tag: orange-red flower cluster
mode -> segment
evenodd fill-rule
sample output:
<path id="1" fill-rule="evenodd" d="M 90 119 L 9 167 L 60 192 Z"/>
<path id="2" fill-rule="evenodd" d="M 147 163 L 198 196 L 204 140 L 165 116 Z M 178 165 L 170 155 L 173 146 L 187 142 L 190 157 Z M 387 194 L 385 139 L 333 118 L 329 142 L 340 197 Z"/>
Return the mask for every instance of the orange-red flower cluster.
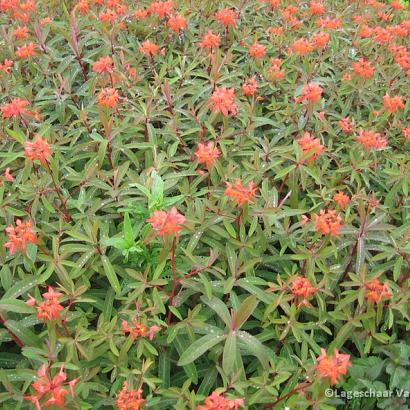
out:
<path id="1" fill-rule="evenodd" d="M 209 104 L 211 108 L 214 113 L 221 113 L 225 116 L 231 115 L 235 116 L 237 113 L 237 107 L 235 101 L 235 90 L 232 88 L 216 87 L 214 91 L 209 99 Z"/>
<path id="2" fill-rule="evenodd" d="M 102 57 L 97 61 L 93 64 L 93 71 L 96 73 L 113 73 L 114 69 L 113 61 L 111 57 L 107 56 L 108 57 Z"/>
<path id="3" fill-rule="evenodd" d="M 17 47 L 16 54 L 20 59 L 24 59 L 36 55 L 36 48 L 37 48 L 35 44 L 31 42 L 20 47 Z"/>
<path id="4" fill-rule="evenodd" d="M 319 377 L 329 379 L 331 385 L 337 384 L 340 376 L 347 374 L 348 369 L 351 365 L 350 360 L 350 355 L 338 353 L 340 352 L 335 348 L 334 353 L 332 356 L 328 356 L 325 350 L 322 347 L 320 356 L 317 358 L 316 369 L 318 373 Z"/>
<path id="5" fill-rule="evenodd" d="M 341 217 L 337 214 L 335 210 L 330 210 L 326 211 L 322 209 L 319 214 L 313 213 L 312 216 L 312 220 L 315 230 L 323 235 L 328 235 L 337 237 L 340 233 L 340 229 L 342 226 L 342 221 Z"/>
<path id="6" fill-rule="evenodd" d="M 248 47 L 249 56 L 255 59 L 260 59 L 264 57 L 266 53 L 266 46 L 263 45 L 257 42 L 254 43 Z"/>
<path id="7" fill-rule="evenodd" d="M 236 25 L 236 19 L 237 15 L 235 11 L 231 9 L 227 8 L 226 8 L 219 10 L 215 15 L 215 20 L 226 27 L 230 26 L 235 27 Z"/>
<path id="8" fill-rule="evenodd" d="M 270 67 L 268 71 L 270 75 L 270 79 L 273 81 L 279 80 L 284 78 L 285 77 L 285 73 L 281 68 L 282 60 L 278 58 L 271 58 L 270 61 L 271 66 Z"/>
<path id="9" fill-rule="evenodd" d="M 176 15 L 169 18 L 167 25 L 171 30 L 177 33 L 179 33 L 179 31 L 184 30 L 187 26 L 187 22 L 184 16 L 180 15 Z"/>
<path id="10" fill-rule="evenodd" d="M 322 96 L 323 90 L 318 84 L 314 83 L 307 83 L 303 88 L 300 97 L 296 97 L 295 100 L 296 103 L 310 101 L 308 102 L 314 103 L 320 100 L 321 96 Z"/>
<path id="11" fill-rule="evenodd" d="M 151 224 L 154 230 L 161 236 L 168 234 L 172 234 L 179 235 L 179 233 L 182 229 L 182 225 L 186 222 L 186 218 L 182 214 L 178 213 L 176 207 L 172 207 L 169 212 L 156 210 L 153 215 L 146 221 Z"/>
<path id="12" fill-rule="evenodd" d="M 381 136 L 381 134 L 371 130 L 366 130 L 360 129 L 359 134 L 356 139 L 358 143 L 364 146 L 364 148 L 369 149 L 382 149 L 387 147 L 388 145 L 388 141 L 385 137 Z"/>
<path id="13" fill-rule="evenodd" d="M 350 197 L 344 193 L 340 191 L 333 196 L 333 200 L 343 209 L 348 205 L 350 201 Z"/>
<path id="14" fill-rule="evenodd" d="M 26 108 L 29 104 L 30 105 L 29 101 L 19 98 L 14 98 L 10 103 L 4 104 L 4 105 L 0 107 L 2 114 L 3 119 L 17 117 L 27 114 L 31 112 Z"/>
<path id="15" fill-rule="evenodd" d="M 174 6 L 173 1 L 156 1 L 151 3 L 147 11 L 148 11 L 149 14 L 155 14 L 161 19 L 162 19 L 172 14 Z"/>
<path id="16" fill-rule="evenodd" d="M 0 64 L 0 71 L 5 72 L 3 73 L 10 74 L 11 72 L 11 68 L 13 65 L 13 61 L 6 58 L 2 64 Z"/>
<path id="17" fill-rule="evenodd" d="M 255 95 L 258 86 L 257 81 L 255 76 L 246 80 L 244 84 L 243 84 L 241 88 L 242 92 L 245 96 L 251 96 Z"/>
<path id="18" fill-rule="evenodd" d="M 366 61 L 362 58 L 357 61 L 352 63 L 352 67 L 355 73 L 362 77 L 362 78 L 367 79 L 371 78 L 373 76 L 374 70 L 370 62 Z"/>
<path id="19" fill-rule="evenodd" d="M 353 125 L 349 117 L 347 117 L 342 119 L 338 122 L 338 123 L 341 129 L 346 133 L 351 133 L 353 130 Z"/>
<path id="20" fill-rule="evenodd" d="M 9 241 L 4 244 L 5 248 L 9 249 L 10 256 L 18 251 L 23 253 L 29 243 L 36 244 L 37 242 L 37 238 L 36 234 L 32 231 L 33 224 L 31 220 L 24 222 L 17 218 L 16 222 L 16 226 L 11 226 L 4 228 Z"/>
<path id="21" fill-rule="evenodd" d="M 302 57 L 313 50 L 314 49 L 312 44 L 305 38 L 301 38 L 297 40 L 290 46 L 290 50 L 295 53 Z"/>
<path id="22" fill-rule="evenodd" d="M 119 410 L 140 410 L 145 401 L 142 397 L 142 389 L 137 389 L 129 390 L 127 382 L 124 382 L 123 386 L 118 396 L 115 404 Z"/>
<path id="23" fill-rule="evenodd" d="M 160 327 L 156 325 L 151 326 L 148 329 L 147 326 L 136 320 L 129 323 L 122 319 L 121 326 L 122 330 L 125 334 L 129 333 L 133 340 L 139 337 L 146 337 L 148 336 L 150 340 L 153 340 L 155 333 L 159 331 Z"/>
<path id="24" fill-rule="evenodd" d="M 24 397 L 25 400 L 32 402 L 35 406 L 36 410 L 40 410 L 44 407 L 56 407 L 62 409 L 66 408 L 65 404 L 65 396 L 69 395 L 74 396 L 75 392 L 74 391 L 75 384 L 78 382 L 79 378 L 67 382 L 67 376 L 62 365 L 58 373 L 51 379 L 50 370 L 46 363 L 39 368 L 37 375 L 37 380 L 30 385 L 35 391 L 34 395 Z M 41 399 L 46 399 L 43 403 L 39 403 Z M 66 385 L 70 388 L 67 390 Z"/>
<path id="25" fill-rule="evenodd" d="M 403 135 L 406 138 L 404 139 L 410 140 L 410 127 L 407 127 L 402 129 Z"/>
<path id="26" fill-rule="evenodd" d="M 37 135 L 33 142 L 26 141 L 24 145 L 25 151 L 25 156 L 32 161 L 39 160 L 42 165 L 46 165 L 48 158 L 51 158 L 52 152 L 47 140 L 42 138 Z"/>
<path id="27" fill-rule="evenodd" d="M 22 39 L 26 38 L 29 32 L 28 28 L 25 26 L 20 26 L 13 30 L 13 34 L 12 32 L 13 37 L 17 38 L 18 39 Z"/>
<path id="28" fill-rule="evenodd" d="M 325 8 L 322 2 L 315 1 L 311 1 L 310 4 L 309 10 L 312 15 L 321 15 L 325 12 Z"/>
<path id="29" fill-rule="evenodd" d="M 151 40 L 147 40 L 143 42 L 139 48 L 140 51 L 144 54 L 152 57 L 153 56 L 157 55 L 160 49 L 160 47 L 156 44 L 150 41 Z"/>
<path id="30" fill-rule="evenodd" d="M 311 153 L 312 154 L 308 156 L 307 161 L 309 163 L 313 163 L 318 156 L 324 151 L 324 147 L 321 143 L 319 138 L 314 138 L 309 132 L 305 132 L 302 138 L 298 139 L 297 141 L 299 145 L 302 150 L 303 154 Z"/>
<path id="31" fill-rule="evenodd" d="M 376 278 L 369 282 L 365 284 L 366 292 L 366 299 L 371 302 L 374 303 L 378 303 L 384 298 L 390 298 L 393 296 L 391 292 L 390 291 L 388 283 L 386 283 L 382 284 L 379 279 Z"/>
<path id="32" fill-rule="evenodd" d="M 29 306 L 33 307 L 37 305 L 37 309 L 36 314 L 39 319 L 46 322 L 46 321 L 57 320 L 61 319 L 60 313 L 64 308 L 60 303 L 60 299 L 63 294 L 59 292 L 54 291 L 53 287 L 48 286 L 48 291 L 42 294 L 43 300 L 38 303 L 31 295 L 26 303 Z"/>
<path id="33" fill-rule="evenodd" d="M 210 395 L 206 398 L 204 405 L 199 405 L 196 410 L 236 410 L 244 405 L 244 399 L 231 399 L 227 398 L 222 394 L 215 391 Z"/>
<path id="34" fill-rule="evenodd" d="M 235 186 L 228 182 L 226 182 L 226 186 L 225 195 L 233 199 L 235 203 L 241 206 L 247 204 L 252 203 L 255 197 L 256 193 L 258 189 L 255 185 L 253 181 L 250 182 L 247 187 L 242 185 L 242 182 L 239 178 L 235 180 Z"/>
<path id="35" fill-rule="evenodd" d="M 103 88 L 100 92 L 97 98 L 99 106 L 104 107 L 110 108 L 114 108 L 117 106 L 119 98 L 120 98 L 117 90 L 113 88 Z"/>
<path id="36" fill-rule="evenodd" d="M 328 29 L 335 30 L 341 28 L 342 26 L 343 25 L 341 20 L 337 19 L 333 19 L 329 17 L 321 17 L 316 21 L 316 25 L 319 27 Z"/>
<path id="37" fill-rule="evenodd" d="M 386 110 L 390 113 L 394 113 L 401 109 L 403 109 L 405 105 L 403 99 L 399 96 L 395 96 L 391 97 L 386 93 L 383 98 L 383 103 Z"/>
<path id="38" fill-rule="evenodd" d="M 202 48 L 206 48 L 211 50 L 220 46 L 220 36 L 216 34 L 214 34 L 210 29 L 207 34 L 203 35 L 202 40 L 198 45 Z"/>
<path id="39" fill-rule="evenodd" d="M 199 163 L 204 164 L 206 165 L 208 169 L 212 168 L 214 162 L 220 155 L 221 154 L 219 150 L 215 145 L 214 141 L 210 141 L 204 144 L 202 143 L 198 143 L 198 144 L 195 154 Z"/>
<path id="40" fill-rule="evenodd" d="M 317 291 L 317 288 L 316 288 L 311 284 L 309 280 L 301 276 L 297 276 L 292 282 L 292 284 L 291 291 L 294 296 L 298 298 L 302 298 L 300 305 L 308 305 L 307 299 Z"/>

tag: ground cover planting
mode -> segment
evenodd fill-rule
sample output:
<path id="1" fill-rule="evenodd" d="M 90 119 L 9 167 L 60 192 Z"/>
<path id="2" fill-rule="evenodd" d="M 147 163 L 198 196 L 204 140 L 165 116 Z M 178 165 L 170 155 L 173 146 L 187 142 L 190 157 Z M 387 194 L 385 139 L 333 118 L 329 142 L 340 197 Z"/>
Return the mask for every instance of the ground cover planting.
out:
<path id="1" fill-rule="evenodd" d="M 348 0 L 129 1 L 121 0 L 0 0 L 0 237 L 0 408 L 5 409 L 229 410 L 234 409 L 409 409 L 410 375 L 409 319 L 410 227 L 410 102 L 409 5 L 406 1 Z"/>

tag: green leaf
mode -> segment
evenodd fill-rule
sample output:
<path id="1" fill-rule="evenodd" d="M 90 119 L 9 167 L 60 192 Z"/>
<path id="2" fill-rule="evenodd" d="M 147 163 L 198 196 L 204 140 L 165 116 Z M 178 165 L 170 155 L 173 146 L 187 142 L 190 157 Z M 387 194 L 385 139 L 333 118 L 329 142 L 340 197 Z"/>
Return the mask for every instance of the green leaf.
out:
<path id="1" fill-rule="evenodd" d="M 241 341 L 246 348 L 252 355 L 256 356 L 265 369 L 269 367 L 269 357 L 267 352 L 267 348 L 255 337 L 244 331 L 238 331 L 237 334 L 238 339 Z"/>
<path id="2" fill-rule="evenodd" d="M 4 310 L 6 312 L 25 313 L 27 314 L 34 313 L 34 308 L 27 305 L 26 304 L 26 303 L 20 300 L 16 299 L 12 299 L 2 298 L 0 301 L 0 310 Z"/>
<path id="3" fill-rule="evenodd" d="M 235 329 L 239 329 L 246 321 L 254 311 L 258 304 L 259 303 L 256 296 L 255 295 L 251 295 L 242 303 L 240 308 L 238 312 L 236 313 L 235 318 L 234 325 L 235 323 Z"/>
<path id="4" fill-rule="evenodd" d="M 199 357 L 209 350 L 214 346 L 224 340 L 225 336 L 212 334 L 209 334 L 204 336 L 197 340 L 193 343 L 184 351 L 179 360 L 178 363 L 179 366 L 183 366 L 191 363 Z"/>
<path id="5" fill-rule="evenodd" d="M 107 257 L 108 256 L 102 254 L 101 259 L 105 273 L 112 287 L 118 296 L 121 292 L 121 286 L 119 282 L 118 278 L 110 261 Z"/>
<path id="6" fill-rule="evenodd" d="M 209 300 L 209 299 L 202 295 L 201 300 L 201 301 L 214 310 L 226 325 L 229 328 L 231 325 L 231 317 L 229 312 L 225 304 L 219 299 L 215 297 Z"/>
<path id="7" fill-rule="evenodd" d="M 224 371 L 226 375 L 229 375 L 233 369 L 237 352 L 237 339 L 235 331 L 231 331 L 228 335 L 225 342 L 223 353 L 222 366 Z"/>

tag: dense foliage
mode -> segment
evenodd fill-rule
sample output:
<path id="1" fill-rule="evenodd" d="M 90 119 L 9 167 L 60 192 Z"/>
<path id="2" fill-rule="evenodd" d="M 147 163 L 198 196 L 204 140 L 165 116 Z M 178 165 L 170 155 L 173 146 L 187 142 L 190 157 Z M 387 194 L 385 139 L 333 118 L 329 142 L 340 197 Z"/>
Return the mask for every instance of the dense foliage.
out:
<path id="1" fill-rule="evenodd" d="M 403 2 L 324 0 L 161 1 L 87 0 L 0 0 L 1 49 L 0 54 L 0 172 L 1 269 L 0 274 L 0 400 L 2 409 L 193 409 L 202 410 L 291 408 L 296 409 L 408 409 L 410 385 L 409 309 L 410 235 L 410 85 L 410 16 Z M 336 397 L 345 392 L 390 391 L 382 397 Z"/>

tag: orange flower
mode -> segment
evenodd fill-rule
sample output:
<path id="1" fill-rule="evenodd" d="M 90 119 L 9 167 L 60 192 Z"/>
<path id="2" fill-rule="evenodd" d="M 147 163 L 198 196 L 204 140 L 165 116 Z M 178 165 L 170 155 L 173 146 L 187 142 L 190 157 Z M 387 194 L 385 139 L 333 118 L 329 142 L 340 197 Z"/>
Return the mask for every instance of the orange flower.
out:
<path id="1" fill-rule="evenodd" d="M 272 8 L 272 9 L 276 9 L 279 5 L 281 0 L 265 0 L 267 4 L 268 3 Z"/>
<path id="2" fill-rule="evenodd" d="M 364 146 L 364 148 L 369 149 L 382 149 L 387 147 L 388 145 L 388 140 L 384 137 L 381 136 L 381 134 L 371 130 L 363 130 L 363 129 L 359 131 L 359 136 L 356 137 L 357 142 Z"/>
<path id="3" fill-rule="evenodd" d="M 268 28 L 268 33 L 274 35 L 274 36 L 278 36 L 282 34 L 283 34 L 284 30 L 283 27 L 272 27 Z"/>
<path id="4" fill-rule="evenodd" d="M 225 397 L 220 393 L 214 391 L 211 395 L 206 398 L 204 405 L 199 405 L 196 410 L 236 410 L 244 405 L 244 399 L 230 399 Z"/>
<path id="5" fill-rule="evenodd" d="M 50 17 L 46 17 L 40 20 L 40 25 L 43 26 L 50 24 L 52 21 Z"/>
<path id="6" fill-rule="evenodd" d="M 180 15 L 177 15 L 173 17 L 170 17 L 167 23 L 167 26 L 172 30 L 177 33 L 181 30 L 185 29 L 187 26 L 187 22 L 184 16 Z"/>
<path id="7" fill-rule="evenodd" d="M 105 57 L 102 57 L 97 61 L 93 64 L 93 72 L 98 73 L 113 73 L 114 69 L 113 62 L 112 58 L 109 56 Z"/>
<path id="8" fill-rule="evenodd" d="M 233 199 L 237 204 L 237 205 L 242 206 L 246 204 L 252 203 L 255 197 L 256 193 L 258 189 L 255 185 L 253 181 L 250 182 L 247 187 L 243 187 L 241 179 L 237 178 L 234 185 L 226 181 L 226 186 L 225 195 Z"/>
<path id="9" fill-rule="evenodd" d="M 147 327 L 143 324 L 137 321 L 133 321 L 129 326 L 128 321 L 122 320 L 121 328 L 125 334 L 129 333 L 133 340 L 140 336 L 142 337 L 146 337 L 147 335 Z"/>
<path id="10" fill-rule="evenodd" d="M 36 46 L 35 44 L 31 42 L 20 47 L 17 47 L 16 53 L 17 57 L 18 57 L 21 59 L 27 58 L 31 56 L 35 56 L 36 54 L 35 49 L 36 51 Z"/>
<path id="11" fill-rule="evenodd" d="M 128 390 L 128 383 L 124 382 L 123 386 L 119 394 L 115 403 L 118 409 L 119 410 L 140 410 L 145 401 L 142 397 L 142 389 Z"/>
<path id="12" fill-rule="evenodd" d="M 13 65 L 13 61 L 8 59 L 5 59 L 3 63 L 4 64 L 0 64 L 0 71 L 4 71 L 2 72 L 9 74 L 11 73 L 11 68 Z"/>
<path id="13" fill-rule="evenodd" d="M 47 140 L 42 138 L 37 135 L 33 142 L 26 141 L 24 145 L 25 151 L 25 156 L 32 161 L 39 160 L 42 165 L 46 165 L 48 158 L 51 156 L 52 152 Z"/>
<path id="14" fill-rule="evenodd" d="M 216 113 L 222 113 L 222 115 L 227 116 L 230 114 L 234 116 L 237 114 L 237 107 L 235 103 L 235 93 L 234 88 L 216 87 L 214 91 L 209 99 L 209 103 L 213 112 Z"/>
<path id="15" fill-rule="evenodd" d="M 347 206 L 350 201 L 350 200 L 349 196 L 340 191 L 333 196 L 333 200 L 338 203 L 339 206 L 343 209 Z"/>
<path id="16" fill-rule="evenodd" d="M 319 215 L 315 213 L 312 214 L 312 221 L 314 225 L 315 231 L 324 235 L 339 236 L 339 232 L 342 225 L 341 221 L 341 217 L 337 214 L 335 210 L 326 211 L 322 209 Z"/>
<path id="17" fill-rule="evenodd" d="M 108 9 L 106 11 L 99 13 L 98 17 L 101 22 L 105 22 L 107 23 L 114 24 L 117 17 L 117 15 L 114 10 Z"/>
<path id="18" fill-rule="evenodd" d="M 18 117 L 29 113 L 29 111 L 25 108 L 29 105 L 30 105 L 29 101 L 18 98 L 14 99 L 9 103 L 5 104 L 4 105 L 0 107 L 2 114 L 3 119 L 10 118 Z"/>
<path id="19" fill-rule="evenodd" d="M 284 78 L 285 77 L 285 73 L 280 67 L 282 63 L 281 59 L 275 58 L 271 58 L 270 61 L 271 66 L 268 71 L 270 75 L 270 79 L 273 81 L 279 80 Z"/>
<path id="20" fill-rule="evenodd" d="M 342 27 L 342 21 L 338 19 L 333 19 L 329 17 L 324 17 L 326 18 L 321 18 L 317 20 L 316 25 L 319 27 L 330 29 L 338 29 Z"/>
<path id="21" fill-rule="evenodd" d="M 303 57 L 306 54 L 312 51 L 313 51 L 313 46 L 308 40 L 304 38 L 301 38 L 297 40 L 290 46 L 290 50 L 295 53 Z"/>
<path id="22" fill-rule="evenodd" d="M 77 10 L 78 10 L 80 14 L 84 15 L 88 13 L 89 11 L 89 4 L 88 0 L 80 0 L 77 4 Z"/>
<path id="23" fill-rule="evenodd" d="M 67 378 L 63 364 L 60 368 L 59 372 L 51 379 L 49 367 L 44 363 L 38 370 L 36 381 L 32 383 L 31 387 L 35 390 L 35 394 L 31 396 L 24 396 L 24 399 L 32 402 L 37 410 L 41 410 L 42 407 L 56 407 L 62 409 L 66 408 L 65 405 L 65 396 L 69 394 L 74 397 L 74 385 L 78 382 L 79 378 L 66 382 Z M 40 400 L 45 397 L 47 400 L 40 404 Z M 68 391 L 65 386 L 70 386 Z"/>
<path id="24" fill-rule="evenodd" d="M 407 8 L 397 0 L 393 0 L 389 5 L 395 10 L 404 10 Z"/>
<path id="25" fill-rule="evenodd" d="M 311 1 L 310 4 L 309 10 L 311 14 L 316 15 L 320 15 L 324 13 L 325 12 L 325 8 L 322 2 Z"/>
<path id="26" fill-rule="evenodd" d="M 303 154 L 311 153 L 306 159 L 308 163 L 313 163 L 318 156 L 324 151 L 324 146 L 319 142 L 321 141 L 317 138 L 313 138 L 309 132 L 305 132 L 302 138 L 298 139 L 297 141 L 299 145 L 302 150 Z"/>
<path id="27" fill-rule="evenodd" d="M 362 57 L 359 61 L 355 62 L 352 63 L 352 67 L 355 73 L 356 73 L 363 78 L 370 78 L 373 76 L 374 70 L 371 64 L 363 59 Z"/>
<path id="28" fill-rule="evenodd" d="M 215 14 L 215 18 L 218 22 L 226 27 L 230 26 L 235 27 L 236 25 L 236 19 L 237 15 L 235 11 L 231 9 L 227 8 L 223 8 L 225 9 L 220 10 Z"/>
<path id="29" fill-rule="evenodd" d="M 119 98 L 120 98 L 117 90 L 113 88 L 103 88 L 100 92 L 98 96 L 98 103 L 100 107 L 114 108 L 117 106 Z"/>
<path id="30" fill-rule="evenodd" d="M 159 52 L 160 48 L 159 46 L 149 40 L 145 40 L 141 45 L 139 49 L 143 54 L 151 56 L 155 56 Z"/>
<path id="31" fill-rule="evenodd" d="M 347 117 L 342 119 L 338 122 L 338 123 L 340 127 L 344 132 L 349 133 L 353 131 L 353 125 L 349 117 Z"/>
<path id="32" fill-rule="evenodd" d="M 207 34 L 203 35 L 202 40 L 199 44 L 200 47 L 205 48 L 211 49 L 219 47 L 220 43 L 220 37 L 221 36 L 214 34 L 210 29 Z"/>
<path id="33" fill-rule="evenodd" d="M 383 98 L 383 102 L 384 106 L 389 113 L 394 113 L 401 109 L 403 109 L 405 105 L 401 96 L 395 96 L 391 97 L 386 93 Z"/>
<path id="34" fill-rule="evenodd" d="M 171 15 L 174 7 L 173 1 L 166 1 L 160 2 L 162 1 L 158 1 L 156 2 L 152 2 L 148 8 L 148 12 L 151 14 L 155 14 L 161 19 L 162 19 L 166 16 Z"/>
<path id="35" fill-rule="evenodd" d="M 324 32 L 322 32 L 315 34 L 312 38 L 311 43 L 314 47 L 321 50 L 325 49 L 330 39 L 330 35 L 328 33 Z"/>
<path id="36" fill-rule="evenodd" d="M 320 100 L 323 90 L 318 84 L 314 83 L 308 83 L 303 87 L 302 92 L 300 97 L 296 97 L 295 100 L 296 103 L 307 101 L 314 103 Z"/>
<path id="37" fill-rule="evenodd" d="M 134 17 L 137 19 L 145 19 L 148 15 L 149 14 L 148 10 L 144 9 L 139 9 L 134 12 Z"/>
<path id="38" fill-rule="evenodd" d="M 7 181 L 12 182 L 14 181 L 14 178 L 10 171 L 10 169 L 11 168 L 7 167 L 4 173 L 4 176 Z"/>
<path id="39" fill-rule="evenodd" d="M 249 54 L 252 58 L 257 59 L 263 58 L 265 56 L 266 52 L 266 46 L 263 45 L 259 43 L 255 42 L 255 43 L 248 47 Z"/>
<path id="40" fill-rule="evenodd" d="M 362 38 L 368 38 L 372 37 L 373 33 L 373 29 L 366 24 L 363 24 L 359 31 L 359 36 Z"/>
<path id="41" fill-rule="evenodd" d="M 252 96 L 256 93 L 258 85 L 257 86 L 257 81 L 255 77 L 250 77 L 252 78 L 247 79 L 241 88 L 242 92 L 245 96 Z"/>
<path id="42" fill-rule="evenodd" d="M 291 291 L 294 296 L 299 297 L 306 299 L 316 292 L 317 288 L 313 287 L 309 280 L 301 276 L 298 276 L 292 280 L 292 284 Z"/>
<path id="43" fill-rule="evenodd" d="M 406 138 L 404 139 L 410 140 L 410 127 L 407 127 L 402 129 L 403 135 Z"/>
<path id="44" fill-rule="evenodd" d="M 14 30 L 12 36 L 18 39 L 23 39 L 27 37 L 29 31 L 27 27 L 23 26 L 22 27 L 18 27 Z"/>
<path id="45" fill-rule="evenodd" d="M 374 303 L 378 303 L 384 298 L 390 298 L 393 296 L 389 289 L 389 287 L 388 283 L 387 283 L 382 284 L 377 278 L 365 284 L 366 292 L 366 298 L 369 302 Z"/>
<path id="46" fill-rule="evenodd" d="M 186 222 L 186 218 L 181 214 L 178 213 L 176 207 L 172 207 L 169 212 L 156 210 L 153 215 L 146 221 L 151 224 L 154 230 L 161 236 L 167 235 L 167 233 L 179 235 L 179 233 L 182 229 L 182 225 Z"/>
<path id="47" fill-rule="evenodd" d="M 36 234 L 32 231 L 33 224 L 31 220 L 26 221 L 28 222 L 22 222 L 19 218 L 16 221 L 16 226 L 11 226 L 4 228 L 9 241 L 4 244 L 5 248 L 9 249 L 10 256 L 14 254 L 18 251 L 23 253 L 29 243 L 36 244 L 37 242 L 37 238 Z"/>
<path id="48" fill-rule="evenodd" d="M 350 360 L 350 355 L 338 353 L 340 352 L 335 348 L 333 356 L 327 356 L 326 351 L 322 347 L 320 356 L 317 359 L 316 370 L 318 371 L 319 377 L 324 378 L 328 378 L 331 384 L 332 385 L 337 384 L 338 380 L 341 375 L 346 375 L 349 367 L 351 366 Z"/>
<path id="49" fill-rule="evenodd" d="M 59 292 L 55 292 L 53 288 L 49 285 L 47 293 L 46 291 L 42 296 L 44 300 L 38 303 L 37 311 L 36 315 L 40 320 L 45 321 L 57 320 L 61 319 L 61 311 L 65 309 L 59 302 L 60 297 L 64 294 Z M 26 303 L 31 306 L 33 305 L 33 300 L 31 299 Z"/>
<path id="50" fill-rule="evenodd" d="M 220 155 L 221 154 L 219 150 L 215 145 L 213 141 L 209 141 L 209 142 L 205 144 L 199 143 L 195 153 L 195 155 L 197 158 L 199 163 L 204 164 L 206 164 L 207 168 L 210 169 L 212 168 L 214 162 Z"/>

